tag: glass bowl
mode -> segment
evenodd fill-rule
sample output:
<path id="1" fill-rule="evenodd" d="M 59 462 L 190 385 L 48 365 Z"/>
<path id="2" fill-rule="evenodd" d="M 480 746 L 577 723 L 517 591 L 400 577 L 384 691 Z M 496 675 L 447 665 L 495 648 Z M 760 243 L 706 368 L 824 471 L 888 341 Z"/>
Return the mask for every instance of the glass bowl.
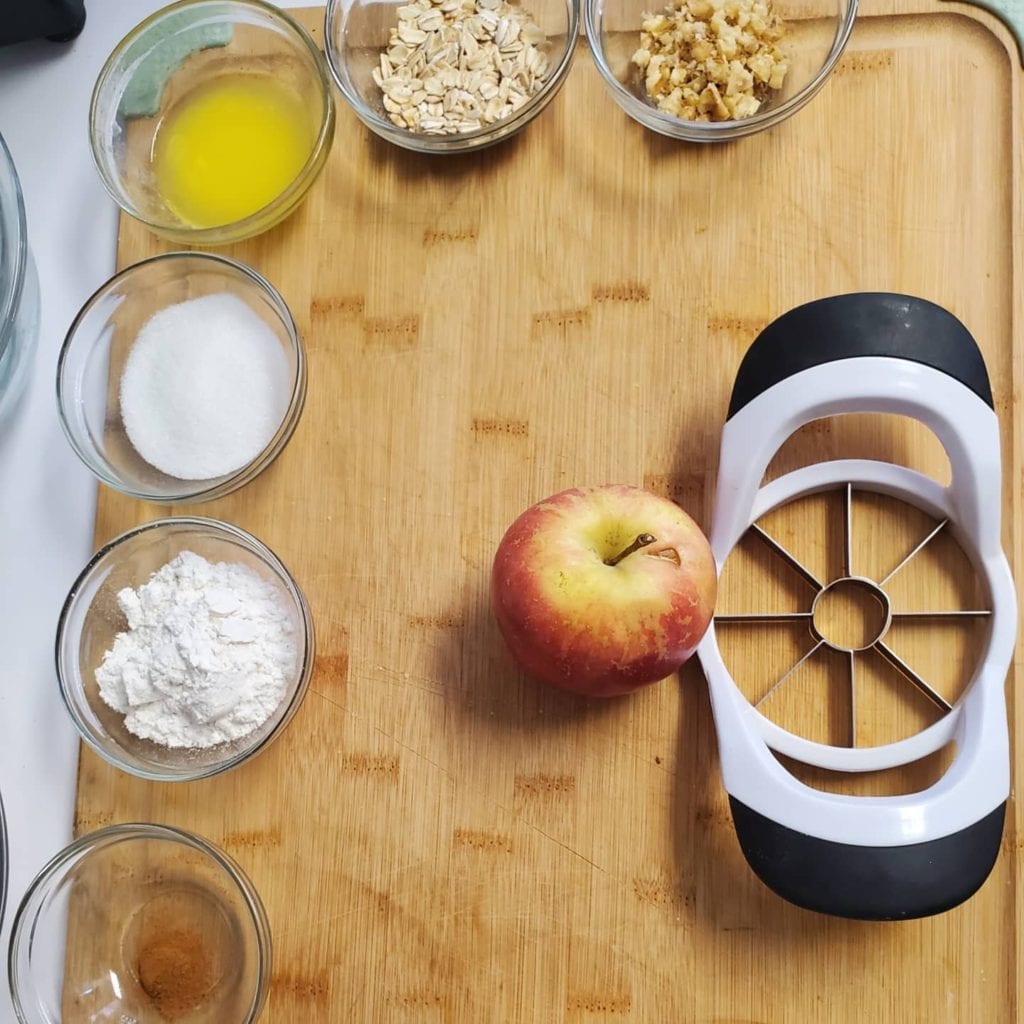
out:
<path id="1" fill-rule="evenodd" d="M 254 236 L 274 226 L 294 210 L 324 166 L 334 133 L 335 112 L 324 56 L 306 31 L 289 15 L 261 0 L 184 0 L 161 9 L 137 26 L 119 43 L 100 72 L 92 96 L 88 128 L 93 156 L 105 187 L 121 208 L 161 236 L 190 245 L 223 245 Z M 263 165 L 260 187 L 248 180 L 241 159 L 237 168 L 227 138 L 244 147 L 267 146 L 267 154 L 287 149 L 289 157 L 269 171 L 270 162 L 253 158 L 248 165 Z M 248 207 L 238 197 L 241 186 L 251 189 Z M 268 95 L 278 116 L 267 116 Z"/>
<path id="2" fill-rule="evenodd" d="M 265 545 L 238 527 L 207 518 L 172 517 L 143 524 L 113 539 L 93 556 L 72 586 L 59 617 L 55 646 L 57 674 L 62 697 L 83 740 L 110 764 L 138 777 L 161 781 L 189 781 L 215 775 L 238 766 L 263 750 L 282 732 L 301 703 L 311 677 L 315 653 L 314 624 L 304 595 L 284 565 Z M 101 697 L 95 673 L 118 634 L 127 629 L 127 619 L 116 598 L 123 587 L 136 589 L 149 580 L 154 573 L 185 550 L 213 562 L 241 563 L 275 588 L 288 615 L 297 656 L 281 702 L 263 724 L 240 739 L 204 748 L 170 747 L 136 735 L 126 727 L 125 715 L 111 708 Z"/>
<path id="3" fill-rule="evenodd" d="M 362 122 L 379 136 L 401 147 L 424 153 L 455 153 L 481 149 L 508 138 L 520 131 L 548 105 L 561 87 L 570 69 L 579 33 L 580 17 L 579 0 L 522 0 L 521 4 L 547 36 L 546 53 L 550 67 L 543 85 L 524 105 L 508 116 L 474 130 L 451 135 L 430 134 L 395 125 L 384 106 L 382 93 L 371 76 L 379 64 L 381 51 L 387 47 L 390 29 L 397 25 L 397 11 L 404 6 L 402 0 L 328 0 L 325 25 L 325 48 L 330 69 L 342 95 Z"/>
<path id="4" fill-rule="evenodd" d="M 252 480 L 275 459 L 288 442 L 301 415 L 306 393 L 306 359 L 299 332 L 283 298 L 263 277 L 249 267 L 218 255 L 183 252 L 160 255 L 134 264 L 110 279 L 88 300 L 71 324 L 58 359 L 56 384 L 59 416 L 64 432 L 77 455 L 104 484 L 131 496 L 157 502 L 198 502 L 220 497 Z M 198 480 L 173 476 L 148 462 L 136 449 L 124 424 L 120 386 L 137 334 L 156 312 L 185 300 L 225 293 L 238 299 L 267 327 L 280 347 L 281 359 L 274 348 L 263 362 L 263 381 L 275 389 L 275 401 L 281 410 L 281 422 L 258 455 L 231 472 Z"/>
<path id="5" fill-rule="evenodd" d="M 174 828 L 148 824 L 125 824 L 102 829 L 79 838 L 54 857 L 36 876 L 19 906 L 12 928 L 8 961 L 9 981 L 16 1014 L 21 1024 L 59 1024 L 63 1021 L 131 1021 L 135 1024 L 164 1024 L 170 1020 L 223 1024 L 249 1024 L 259 1018 L 270 985 L 271 935 L 265 912 L 254 886 L 232 859 L 202 838 Z"/>
<path id="6" fill-rule="evenodd" d="M 25 208 L 20 184 L 13 161 L 4 139 L 0 135 L 0 425 L 10 416 L 25 388 L 37 340 L 39 321 L 39 293 L 35 267 L 28 247 Z"/>
<path id="7" fill-rule="evenodd" d="M 4 810 L 2 799 L 0 799 L 0 930 L 2 930 L 5 910 L 8 880 L 8 873 L 9 851 Z"/>
<path id="8" fill-rule="evenodd" d="M 774 0 L 771 5 L 784 21 L 788 30 L 779 45 L 789 59 L 790 67 L 781 89 L 765 101 L 756 114 L 740 119 L 717 122 L 691 122 L 661 111 L 647 98 L 642 73 L 631 61 L 640 44 L 641 25 L 646 14 L 665 10 L 665 0 L 586 0 L 585 28 L 594 61 L 615 102 L 634 120 L 660 134 L 689 142 L 712 142 L 739 139 L 780 123 L 802 108 L 822 88 L 846 47 L 856 17 L 858 0 Z"/>

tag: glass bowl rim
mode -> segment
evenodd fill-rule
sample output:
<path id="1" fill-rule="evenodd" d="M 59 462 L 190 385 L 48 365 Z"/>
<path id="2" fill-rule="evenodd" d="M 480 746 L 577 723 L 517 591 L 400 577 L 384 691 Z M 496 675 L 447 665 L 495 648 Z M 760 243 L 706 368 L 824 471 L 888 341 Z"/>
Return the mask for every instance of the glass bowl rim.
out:
<path id="1" fill-rule="evenodd" d="M 141 839 L 170 841 L 187 846 L 209 857 L 228 875 L 236 891 L 241 894 L 256 936 L 257 961 L 256 986 L 243 1024 L 252 1024 L 259 1016 L 266 998 L 272 962 L 272 936 L 265 907 L 255 885 L 234 859 L 210 841 L 188 830 L 170 825 L 140 822 L 128 822 L 103 827 L 76 838 L 50 858 L 35 874 L 20 901 L 12 922 L 8 952 L 8 982 L 17 1019 L 24 1024 L 29 1024 L 30 1019 L 23 1010 L 21 976 L 17 962 L 17 954 L 24 940 L 24 929 L 29 922 L 33 925 L 27 937 L 31 938 L 35 924 L 26 918 L 31 903 L 37 894 L 52 882 L 67 863 L 94 850 L 121 842 Z"/>
<path id="2" fill-rule="evenodd" d="M 10 150 L 1 132 L 0 135 L 0 194 L 8 187 L 15 200 L 7 210 L 0 204 L 0 360 L 4 356 L 12 336 L 10 332 L 19 309 L 25 282 L 28 256 L 27 225 L 23 191 Z"/>
<path id="3" fill-rule="evenodd" d="M 287 11 L 263 0 L 177 0 L 159 9 L 134 26 L 114 47 L 96 78 L 89 105 L 89 136 L 92 158 L 104 188 L 117 205 L 126 213 L 156 233 L 166 232 L 181 241 L 188 240 L 189 244 L 225 244 L 246 239 L 260 233 L 268 212 L 291 208 L 298 203 L 321 169 L 333 138 L 336 114 L 330 76 L 324 55 L 307 30 Z M 167 17 L 185 10 L 204 6 L 250 8 L 259 10 L 272 21 L 280 22 L 287 30 L 287 36 L 302 46 L 311 59 L 324 109 L 319 131 L 306 161 L 286 188 L 266 204 L 243 218 L 207 228 L 195 228 L 167 223 L 144 216 L 121 188 L 107 173 L 99 151 L 97 123 L 100 96 L 119 62 L 132 45 Z"/>
<path id="4" fill-rule="evenodd" d="M 556 66 L 542 86 L 522 107 L 509 116 L 470 132 L 453 135 L 430 135 L 398 127 L 371 108 L 357 92 L 348 88 L 340 69 L 347 65 L 335 45 L 332 27 L 347 0 L 327 0 L 324 17 L 324 50 L 331 75 L 339 91 L 357 117 L 380 137 L 401 147 L 426 154 L 446 154 L 470 152 L 512 136 L 540 113 L 560 89 L 571 67 L 578 46 L 583 15 L 583 0 L 563 0 L 568 12 L 565 45 Z"/>
<path id="5" fill-rule="evenodd" d="M 0 793 L 0 929 L 2 929 L 4 921 L 9 873 L 9 844 L 3 800 Z"/>
<path id="6" fill-rule="evenodd" d="M 150 256 L 126 266 L 103 282 L 84 302 L 68 328 L 56 363 L 56 396 L 59 421 L 66 438 L 80 460 L 103 483 L 122 494 L 156 503 L 204 502 L 223 496 L 249 482 L 275 459 L 290 438 L 304 405 L 306 390 L 306 354 L 303 340 L 289 306 L 275 286 L 259 272 L 247 264 L 220 254 L 186 250 L 179 250 Z M 72 427 L 65 397 L 65 369 L 78 329 L 101 298 L 122 280 L 152 265 L 181 259 L 192 259 L 211 266 L 219 265 L 237 274 L 264 294 L 281 319 L 296 361 L 295 371 L 288 403 L 279 426 L 264 448 L 250 461 L 212 484 L 163 494 L 127 486 L 107 470 L 108 460 L 95 458 L 78 440 Z"/>
<path id="7" fill-rule="evenodd" d="M 110 765 L 135 777 L 158 782 L 190 782 L 213 777 L 238 767 L 263 751 L 282 733 L 302 702 L 312 675 L 315 658 L 315 628 L 311 612 L 303 591 L 288 568 L 268 546 L 246 530 L 224 521 L 207 517 L 182 515 L 151 520 L 125 530 L 101 546 L 88 561 L 71 586 L 59 614 L 54 643 L 54 653 L 58 686 L 62 700 L 82 741 Z M 142 767 L 122 759 L 105 746 L 95 740 L 79 712 L 73 691 L 62 667 L 69 618 L 78 601 L 81 589 L 91 578 L 97 566 L 123 544 L 147 533 L 182 526 L 193 527 L 219 534 L 251 550 L 282 579 L 299 612 L 303 627 L 301 660 L 296 671 L 296 683 L 279 720 L 273 728 L 254 745 L 245 747 L 226 759 L 185 771 L 173 773 Z M 75 679 L 83 679 L 75 657 Z"/>
<path id="8" fill-rule="evenodd" d="M 607 0 L 583 0 L 585 29 L 589 50 L 601 76 L 616 102 L 633 120 L 662 135 L 690 142 L 713 142 L 737 139 L 780 123 L 799 110 L 822 88 L 845 50 L 858 15 L 859 0 L 847 0 L 845 13 L 836 16 L 836 31 L 825 60 L 812 78 L 797 92 L 782 104 L 746 118 L 717 122 L 689 122 L 665 113 L 645 102 L 624 87 L 612 71 L 605 57 L 602 32 L 598 27 L 598 9 L 604 10 Z"/>

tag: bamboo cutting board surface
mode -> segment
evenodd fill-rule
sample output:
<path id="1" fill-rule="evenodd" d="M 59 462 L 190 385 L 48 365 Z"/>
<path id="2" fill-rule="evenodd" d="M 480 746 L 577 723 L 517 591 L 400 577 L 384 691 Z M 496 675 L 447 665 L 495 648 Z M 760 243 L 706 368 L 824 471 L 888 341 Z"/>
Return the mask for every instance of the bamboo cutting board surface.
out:
<path id="1" fill-rule="evenodd" d="M 238 523 L 271 546 L 296 575 L 312 606 L 319 638 L 315 675 L 303 706 L 283 736 L 254 762 L 218 779 L 172 787 L 129 778 L 82 750 L 76 830 L 132 819 L 180 825 L 213 840 L 238 858 L 264 898 L 274 934 L 274 973 L 266 1020 L 276 1022 L 649 1022 L 1014 1021 L 1020 1011 L 1021 813 L 1011 801 L 1003 851 L 987 884 L 969 903 L 939 918 L 887 926 L 833 920 L 788 906 L 757 882 L 739 854 L 720 781 L 710 708 L 698 665 L 629 698 L 599 704 L 548 691 L 521 676 L 508 659 L 487 606 L 490 559 L 505 528 L 526 506 L 568 485 L 629 481 L 672 496 L 708 527 L 721 425 L 737 364 L 762 325 L 796 304 L 831 293 L 873 289 L 906 291 L 941 303 L 965 321 L 985 352 L 1004 431 L 1005 544 L 1020 571 L 1020 262 L 1021 72 L 1011 35 L 990 15 L 958 4 L 868 3 L 834 79 L 804 111 L 781 127 L 731 146 L 686 148 L 643 131 L 611 104 L 583 42 L 557 101 L 521 136 L 479 156 L 427 159 L 377 142 L 340 103 L 337 139 L 325 172 L 298 213 L 271 233 L 226 251 L 264 272 L 289 302 L 309 349 L 309 400 L 293 441 L 269 470 L 238 494 L 188 510 Z M 776 468 L 839 454 L 875 455 L 943 473 L 933 439 L 899 421 L 819 423 L 797 435 Z M 859 552 L 874 565 L 893 564 L 927 525 L 864 498 L 857 505 Z M 721 611 L 789 597 L 757 552 L 738 553 L 723 577 Z M 856 712 L 860 743 L 918 729 L 928 710 L 885 696 L 899 687 L 879 679 L 874 699 Z M 788 726 L 840 741 L 850 722 L 805 679 L 774 713 Z M 973 601 L 953 552 L 927 554 L 903 602 Z M 834 548 L 824 506 L 800 509 L 774 527 L 810 564 L 827 567 Z M 755 688 L 799 648 L 800 637 L 753 638 L 726 651 L 735 672 Z M 909 632 L 899 649 L 927 675 L 977 651 L 978 636 Z M 97 543 L 168 510 L 100 490 Z M 121 224 L 120 265 L 170 248 L 127 221 Z M 935 764 L 895 777 L 859 779 L 860 791 L 891 792 L 933 779 Z M 953 697 L 963 679 L 936 680 Z M 1010 721 L 1021 726 L 1010 679 Z M 308 12 L 319 38 L 322 12 Z"/>

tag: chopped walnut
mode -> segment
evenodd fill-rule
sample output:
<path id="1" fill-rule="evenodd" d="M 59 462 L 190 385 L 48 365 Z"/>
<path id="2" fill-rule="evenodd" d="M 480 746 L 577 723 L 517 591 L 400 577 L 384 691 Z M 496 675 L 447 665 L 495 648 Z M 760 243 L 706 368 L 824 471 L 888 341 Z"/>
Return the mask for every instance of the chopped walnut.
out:
<path id="1" fill-rule="evenodd" d="M 788 69 L 788 61 L 777 45 L 785 34 L 785 25 L 772 8 L 771 0 L 679 0 L 658 14 L 644 14 L 639 46 L 631 60 L 642 73 L 646 93 L 659 110 L 684 120 L 717 122 L 749 117 L 757 112 L 770 92 L 781 89 Z"/>

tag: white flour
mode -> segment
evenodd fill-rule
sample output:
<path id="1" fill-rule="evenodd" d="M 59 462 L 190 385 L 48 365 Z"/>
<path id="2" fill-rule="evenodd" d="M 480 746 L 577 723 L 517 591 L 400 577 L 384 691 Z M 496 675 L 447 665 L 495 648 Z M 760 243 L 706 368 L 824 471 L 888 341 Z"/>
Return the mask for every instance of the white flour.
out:
<path id="1" fill-rule="evenodd" d="M 118 602 L 128 621 L 128 632 L 120 633 L 95 674 L 102 698 L 111 708 L 125 715 L 125 726 L 136 736 L 173 748 L 203 748 L 243 738 L 261 726 L 280 705 L 296 661 L 296 649 L 289 611 L 276 587 L 242 564 L 214 563 L 185 550 L 136 590 L 127 587 L 118 593 Z"/>

